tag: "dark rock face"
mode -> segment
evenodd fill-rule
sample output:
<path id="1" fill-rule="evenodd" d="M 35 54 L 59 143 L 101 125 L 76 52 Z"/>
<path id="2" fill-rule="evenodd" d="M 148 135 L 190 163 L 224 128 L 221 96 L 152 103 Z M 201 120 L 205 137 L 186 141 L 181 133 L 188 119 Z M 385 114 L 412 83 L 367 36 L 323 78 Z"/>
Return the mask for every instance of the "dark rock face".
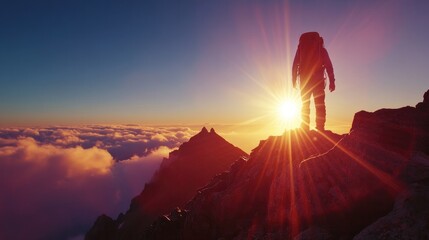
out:
<path id="1" fill-rule="evenodd" d="M 356 240 L 377 239 L 429 239 L 429 184 L 422 184 L 420 183 L 411 185 L 411 188 L 403 193 L 397 198 L 393 210 L 370 225 L 363 230 L 352 239 Z"/>
<path id="2" fill-rule="evenodd" d="M 150 225 L 145 231 L 143 235 L 143 239 L 168 239 L 173 240 L 178 239 L 176 240 L 182 239 L 180 232 L 183 227 L 187 212 L 186 210 L 182 210 L 179 208 L 175 208 L 170 214 L 161 216 Z"/>
<path id="3" fill-rule="evenodd" d="M 427 90 L 424 94 L 423 99 L 423 103 L 427 105 L 429 104 L 429 90 Z"/>
<path id="4" fill-rule="evenodd" d="M 108 232 L 112 239 L 140 239 L 145 235 L 161 237 L 165 235 L 155 234 L 157 231 L 145 231 L 153 221 L 157 220 L 158 224 L 156 228 L 170 227 L 175 224 L 167 224 L 176 218 L 167 218 L 163 215 L 178 207 L 183 207 L 195 194 L 199 188 L 203 187 L 207 182 L 217 174 L 228 169 L 233 162 L 243 156 L 248 156 L 245 152 L 229 143 L 215 132 L 212 128 L 210 132 L 204 127 L 199 134 L 194 136 L 187 142 L 182 144 L 179 149 L 171 152 L 169 158 L 164 160 L 161 165 L 159 170 L 154 175 L 150 183 L 146 184 L 142 193 L 133 199 L 127 213 L 120 219 L 113 221 L 114 229 L 109 225 Z M 97 221 L 86 236 L 86 239 L 103 239 L 107 232 L 100 231 L 96 229 L 108 229 Z M 180 226 L 180 224 L 169 229 L 170 232 Z M 182 217 L 176 219 L 182 219 Z"/>
<path id="5" fill-rule="evenodd" d="M 428 136 L 429 130 L 429 89 L 424 95 L 424 101 L 417 104 L 415 108 L 410 106 L 397 109 L 382 109 L 372 113 L 362 111 L 355 114 L 352 126 L 352 131 L 356 131 L 361 135 L 360 137 L 372 142 L 375 142 L 382 145 L 386 148 L 401 154 L 409 158 L 413 152 L 422 151 L 429 155 L 429 140 Z"/>
<path id="6" fill-rule="evenodd" d="M 94 238 L 108 240 L 113 238 L 115 231 L 116 225 L 114 220 L 108 216 L 104 215 L 99 216 L 94 224 L 94 225 L 86 235 L 86 238 L 91 239 L 96 239 Z"/>

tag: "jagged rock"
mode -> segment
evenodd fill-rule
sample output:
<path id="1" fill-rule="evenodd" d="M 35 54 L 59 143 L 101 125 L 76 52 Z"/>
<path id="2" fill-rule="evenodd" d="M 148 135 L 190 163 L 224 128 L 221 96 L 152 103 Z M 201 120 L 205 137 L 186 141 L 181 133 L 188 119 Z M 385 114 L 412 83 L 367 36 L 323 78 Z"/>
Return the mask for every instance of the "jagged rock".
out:
<path id="1" fill-rule="evenodd" d="M 85 239 L 103 239 L 108 240 L 113 239 L 115 231 L 116 225 L 115 227 L 115 222 L 113 219 L 108 216 L 103 214 L 104 215 L 99 216 L 95 222 L 92 228 L 87 233 L 85 237 Z"/>
<path id="2" fill-rule="evenodd" d="M 393 150 L 406 156 L 410 156 L 413 151 L 414 143 L 417 138 L 415 128 L 417 118 L 415 108 L 411 107 L 405 107 L 398 110 L 396 109 L 382 109 L 372 113 L 363 111 L 356 113 L 352 126 L 352 131 L 356 131 L 361 135 L 360 137 L 368 140 L 369 141 L 378 143 L 385 147 Z"/>
<path id="3" fill-rule="evenodd" d="M 429 205 L 427 204 L 429 201 L 429 156 L 422 153 L 415 153 L 400 176 L 403 182 L 408 186 L 396 199 L 393 210 L 364 229 L 354 237 L 354 240 L 373 239 L 429 239 Z"/>
<path id="4" fill-rule="evenodd" d="M 143 239 L 154 239 L 152 240 L 161 239 L 168 239 L 172 240 L 177 239 L 181 239 L 181 232 L 187 212 L 186 210 L 183 210 L 178 207 L 173 210 L 170 214 L 161 216 L 155 221 L 145 230 Z"/>
<path id="5" fill-rule="evenodd" d="M 422 151 L 429 155 L 429 100 L 427 100 L 429 93 L 429 89 L 425 94 L 424 101 L 416 105 L 416 108 L 410 106 L 397 109 L 382 109 L 371 113 L 363 111 L 356 113 L 353 122 L 351 131 L 356 131 L 361 135 L 360 137 L 372 142 L 375 142 L 384 147 L 390 150 L 401 154 L 407 157 L 411 157 L 412 153 L 416 151 Z"/>
<path id="6" fill-rule="evenodd" d="M 427 90 L 424 94 L 423 99 L 423 103 L 428 104 L 429 104 L 429 90 Z"/>
<path id="7" fill-rule="evenodd" d="M 315 240 L 313 239 L 322 240 L 333 240 L 335 239 L 327 230 L 316 226 L 313 226 L 303 231 L 293 238 L 295 240 Z"/>
<path id="8" fill-rule="evenodd" d="M 116 228 L 114 228 L 114 239 L 139 239 L 144 235 L 144 231 L 155 221 L 155 226 L 157 229 L 164 228 L 170 228 L 167 232 L 171 232 L 175 227 L 171 228 L 176 222 L 170 225 L 165 217 L 158 218 L 178 207 L 183 207 L 194 196 L 198 189 L 202 188 L 212 178 L 217 174 L 227 170 L 233 162 L 243 156 L 248 156 L 245 152 L 229 143 L 215 132 L 212 128 L 210 133 L 204 126 L 201 131 L 180 146 L 178 150 L 171 152 L 168 159 L 164 159 L 159 169 L 154 175 L 151 181 L 145 185 L 144 189 L 141 194 L 137 196 L 131 201 L 130 208 L 124 216 L 116 220 Z M 160 235 L 159 231 L 155 230 L 146 232 L 154 233 L 154 239 L 158 239 L 165 235 Z M 90 239 L 102 239 L 93 234 Z M 173 214 L 169 217 L 177 217 L 177 215 Z M 93 229 L 99 227 L 95 223 Z"/>
<path id="9" fill-rule="evenodd" d="M 352 239 L 355 240 L 382 239 L 400 239 L 404 240 L 423 239 L 429 239 L 429 177 L 424 184 L 413 184 L 411 189 L 405 192 L 400 196 L 398 198 L 392 211 L 388 214 L 367 227 Z"/>

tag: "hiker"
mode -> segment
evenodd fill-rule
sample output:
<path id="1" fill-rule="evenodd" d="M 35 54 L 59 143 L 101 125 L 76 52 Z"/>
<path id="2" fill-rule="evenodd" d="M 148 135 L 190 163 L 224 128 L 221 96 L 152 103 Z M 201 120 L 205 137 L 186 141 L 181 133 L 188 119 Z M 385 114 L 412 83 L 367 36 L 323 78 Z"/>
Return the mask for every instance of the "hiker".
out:
<path id="1" fill-rule="evenodd" d="M 299 76 L 299 84 L 301 93 L 302 105 L 301 113 L 302 117 L 301 128 L 309 131 L 310 99 L 313 95 L 316 111 L 316 129 L 323 132 L 326 118 L 325 98 L 325 94 L 324 90 L 326 85 L 325 69 L 329 77 L 329 89 L 331 92 L 335 90 L 335 78 L 332 64 L 327 51 L 324 46 L 322 37 L 316 32 L 308 32 L 302 34 L 299 40 L 299 43 L 293 63 L 292 70 L 292 79 L 293 87 L 296 88 L 297 84 L 297 76 Z"/>

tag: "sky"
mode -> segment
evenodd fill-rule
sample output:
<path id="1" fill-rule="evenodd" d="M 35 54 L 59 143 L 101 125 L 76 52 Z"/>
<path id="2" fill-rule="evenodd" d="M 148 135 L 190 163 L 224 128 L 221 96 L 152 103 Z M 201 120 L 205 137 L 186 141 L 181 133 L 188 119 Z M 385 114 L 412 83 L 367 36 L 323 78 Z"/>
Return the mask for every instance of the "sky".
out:
<path id="1" fill-rule="evenodd" d="M 283 95 L 292 93 L 290 81 L 291 61 L 294 56 L 300 34 L 307 31 L 318 31 L 322 36 L 333 63 L 336 76 L 337 90 L 327 94 L 328 126 L 350 125 L 355 112 L 362 110 L 372 111 L 385 107 L 391 108 L 417 104 L 429 84 L 427 63 L 429 35 L 427 28 L 429 4 L 420 1 L 304 1 L 156 1 L 2 1 L 0 17 L 0 82 L 0 98 L 1 126 L 59 124 L 123 123 L 156 124 L 233 124 L 242 123 L 264 115 L 272 93 Z"/>
<path id="2" fill-rule="evenodd" d="M 318 31 L 322 36 L 334 66 L 337 89 L 331 93 L 326 90 L 327 119 L 326 128 L 339 133 L 348 133 L 355 112 L 416 105 L 429 87 L 428 42 L 429 3 L 420 0 L 360 1 L 258 1 L 254 0 L 172 1 L 98 1 L 68 0 L 60 1 L 0 1 L 0 188 L 0 216 L 9 216 L 0 221 L 0 239 L 81 239 L 99 214 L 106 213 L 113 217 L 126 210 L 132 197 L 138 194 L 168 153 L 197 133 L 203 125 L 214 128 L 222 137 L 249 153 L 261 140 L 284 131 L 286 125 L 279 118 L 276 108 L 282 98 L 299 99 L 299 92 L 291 87 L 291 67 L 299 37 L 303 32 Z"/>

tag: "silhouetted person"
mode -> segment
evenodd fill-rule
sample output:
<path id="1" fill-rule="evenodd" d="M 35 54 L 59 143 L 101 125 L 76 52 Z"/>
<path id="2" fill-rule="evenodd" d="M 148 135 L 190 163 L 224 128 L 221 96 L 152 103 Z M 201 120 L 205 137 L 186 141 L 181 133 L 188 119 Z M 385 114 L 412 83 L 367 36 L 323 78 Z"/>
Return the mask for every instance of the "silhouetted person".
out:
<path id="1" fill-rule="evenodd" d="M 309 32 L 301 34 L 298 47 L 293 63 L 292 70 L 292 77 L 293 87 L 296 88 L 297 78 L 298 75 L 302 101 L 302 111 L 301 109 L 302 118 L 301 127 L 307 130 L 309 129 L 310 99 L 313 94 L 316 111 L 316 129 L 323 131 L 326 119 L 325 96 L 324 88 L 326 84 L 325 69 L 329 77 L 329 89 L 331 92 L 335 90 L 335 78 L 332 64 L 327 51 L 324 46 L 322 37 L 316 32 Z"/>

